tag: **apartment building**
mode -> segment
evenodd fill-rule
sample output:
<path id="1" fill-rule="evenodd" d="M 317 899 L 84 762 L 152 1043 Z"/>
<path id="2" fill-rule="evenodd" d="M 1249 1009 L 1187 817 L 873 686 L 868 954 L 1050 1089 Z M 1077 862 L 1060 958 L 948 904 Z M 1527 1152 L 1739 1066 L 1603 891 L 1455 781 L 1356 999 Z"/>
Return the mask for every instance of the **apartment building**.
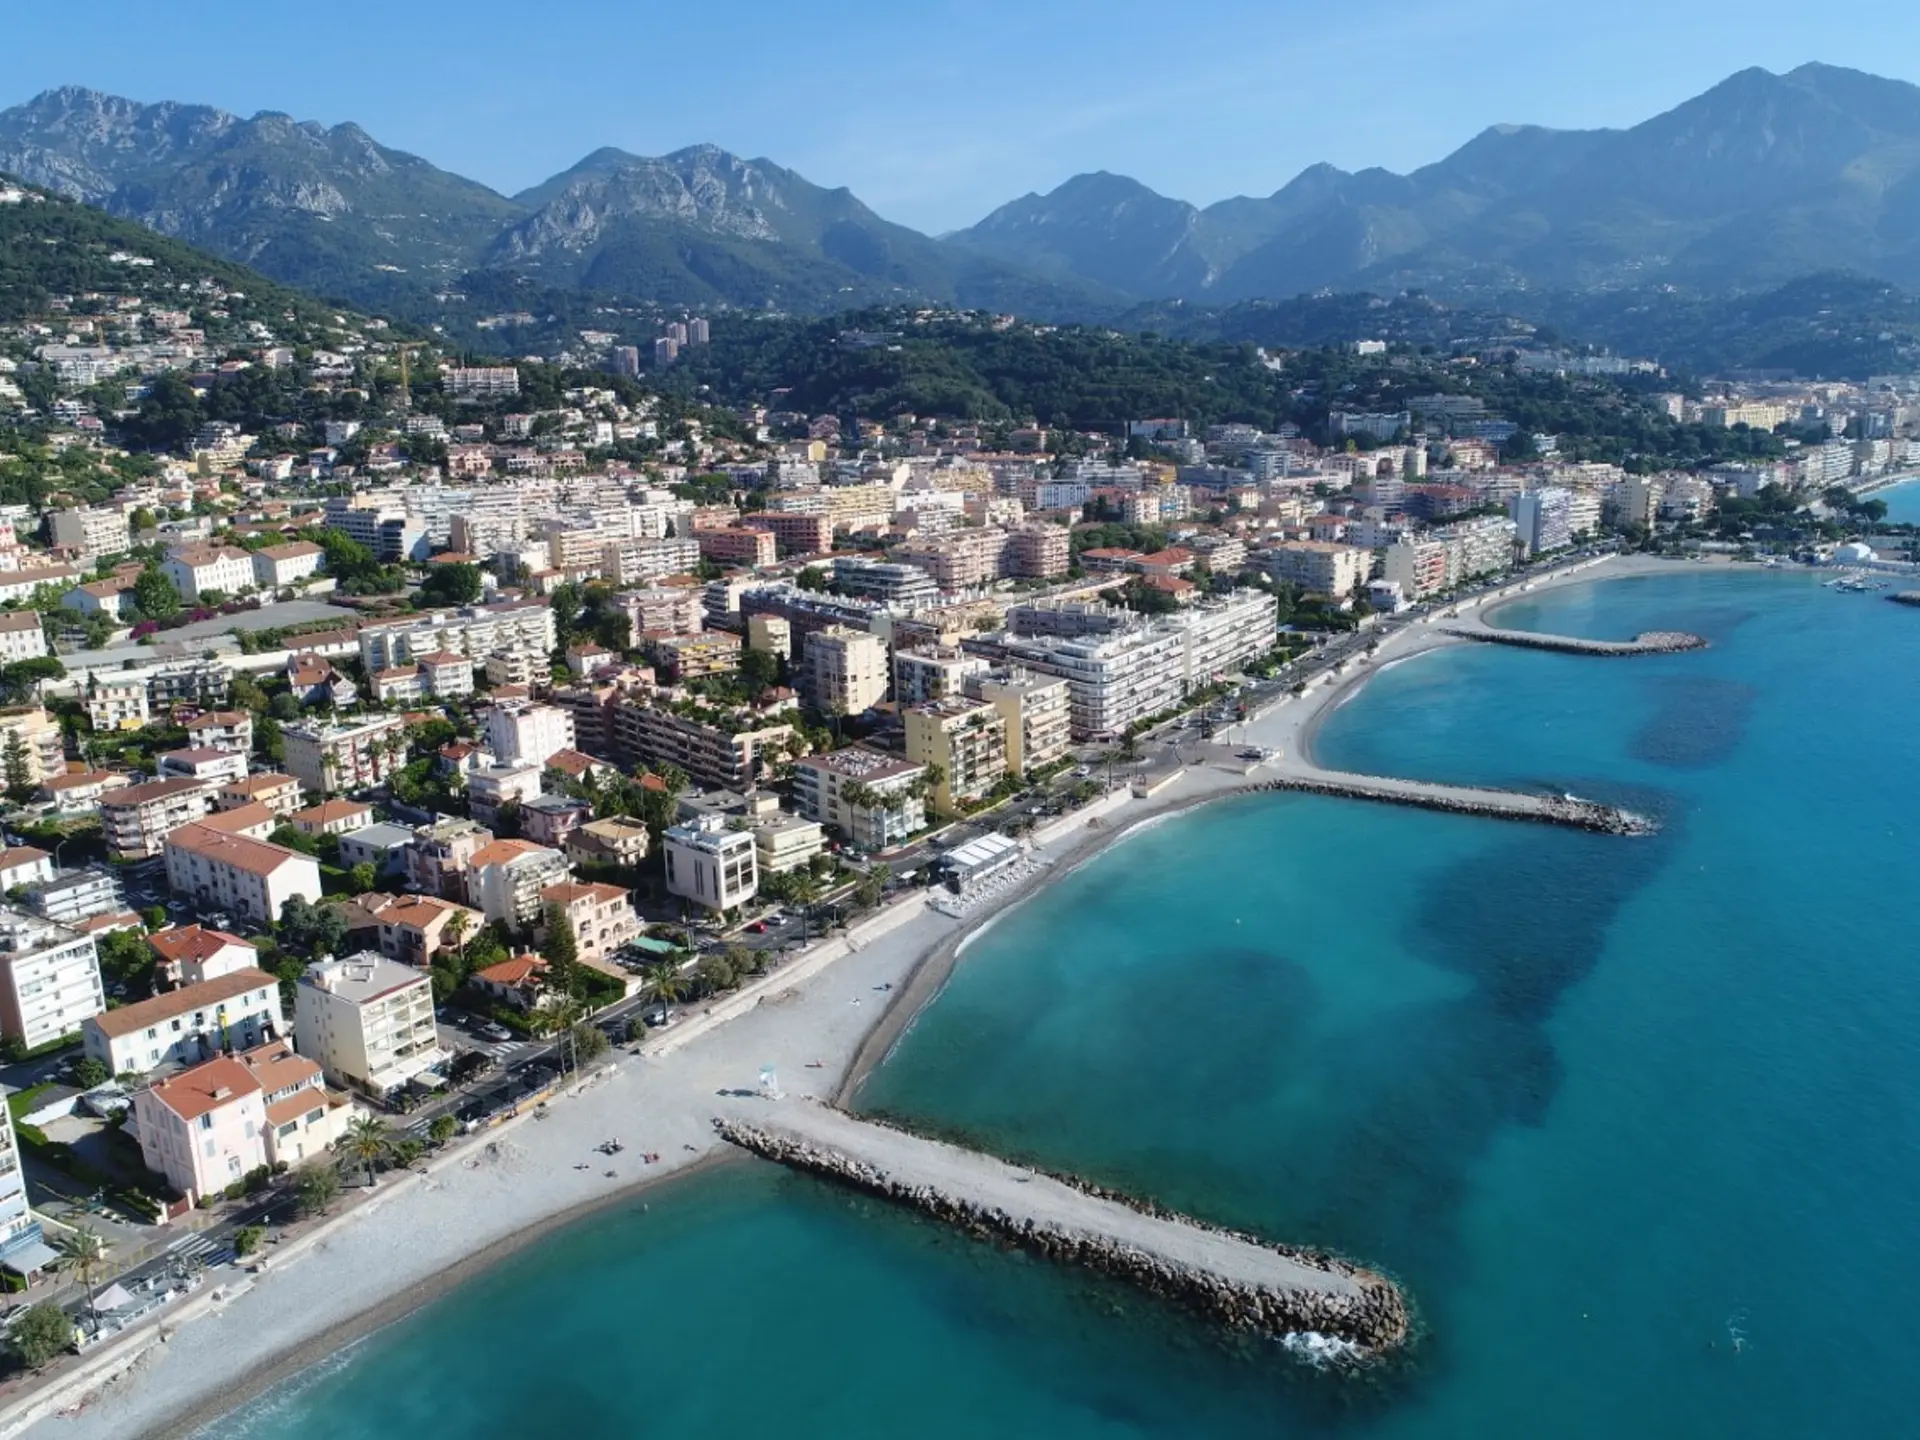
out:
<path id="1" fill-rule="evenodd" d="M 215 794 L 215 808 L 219 811 L 235 810 L 254 804 L 263 805 L 276 816 L 289 817 L 301 809 L 301 785 L 293 776 L 276 772 L 245 776 L 222 785 Z"/>
<path id="2" fill-rule="evenodd" d="M 328 796 L 376 785 L 403 766 L 406 759 L 405 722 L 399 716 L 375 716 L 337 723 L 313 722 L 283 728 L 286 769 L 310 792 Z"/>
<path id="3" fill-rule="evenodd" d="M 964 694 L 994 706 L 1005 723 L 1007 772 L 1022 778 L 1063 758 L 1070 748 L 1070 691 L 1066 680 L 1018 670 L 986 671 L 966 678 Z"/>
<path id="4" fill-rule="evenodd" d="M 1002 573 L 1013 577 L 1048 579 L 1066 576 L 1071 566 L 1071 549 L 1070 532 L 1061 525 L 1028 525 L 1013 530 L 1010 535 Z"/>
<path id="5" fill-rule="evenodd" d="M 772 565 L 778 557 L 777 541 L 773 531 L 741 527 L 696 530 L 693 537 L 699 548 L 701 557 L 718 565 L 751 568 Z"/>
<path id="6" fill-rule="evenodd" d="M 1449 582 L 1449 547 L 1445 540 L 1430 537 L 1420 538 L 1409 536 L 1387 547 L 1383 555 L 1383 579 L 1399 586 L 1401 595 L 1408 601 L 1418 602 L 1444 590 Z"/>
<path id="7" fill-rule="evenodd" d="M 316 839 L 330 835 L 337 836 L 346 834 L 372 823 L 374 814 L 372 807 L 361 802 L 343 799 L 333 799 L 293 812 L 288 818 L 288 823 L 299 832 Z"/>
<path id="8" fill-rule="evenodd" d="M 372 910 L 369 916 L 377 927 L 379 951 L 387 957 L 411 966 L 427 967 L 435 957 L 478 935 L 487 919 L 476 910 L 438 896 L 408 894 L 389 899 Z"/>
<path id="9" fill-rule="evenodd" d="M 95 1015 L 82 1024 L 83 1052 L 101 1062 L 114 1074 L 146 1074 L 156 1070 L 200 1063 L 228 1048 L 249 1049 L 279 1037 L 285 1030 L 278 980 L 263 971 L 248 968 Z"/>
<path id="10" fill-rule="evenodd" d="M 5 907 L 0 910 L 0 1033 L 29 1051 L 80 1031 L 82 1023 L 106 1008 L 93 937 L 42 917 Z"/>
<path id="11" fill-rule="evenodd" d="M 457 401 L 478 401 L 512 397 L 520 393 L 518 370 L 510 366 L 495 367 L 445 367 L 441 373 L 443 386 L 448 396 Z"/>
<path id="12" fill-rule="evenodd" d="M 541 765 L 517 762 L 490 766 L 470 772 L 467 777 L 468 810 L 473 820 L 482 826 L 492 826 L 497 822 L 503 809 L 511 805 L 522 805 L 542 795 L 544 786 L 544 771 Z"/>
<path id="13" fill-rule="evenodd" d="M 426 972 L 371 951 L 309 964 L 295 988 L 294 1036 L 299 1052 L 318 1063 L 328 1081 L 376 1096 L 389 1095 L 444 1058 L 435 1024 L 431 979 Z"/>
<path id="14" fill-rule="evenodd" d="M 1069 723 L 1074 739 L 1113 738 L 1125 732 L 1128 727 L 1174 706 L 1183 695 L 1187 647 L 1184 635 L 1170 628 L 1139 625 L 1106 634 L 1077 636 L 983 636 L 965 643 L 1003 668 L 1022 668 L 1067 681 L 1069 695 Z"/>
<path id="15" fill-rule="evenodd" d="M 165 1176 L 175 1189 L 195 1203 L 206 1196 L 215 1196 L 268 1162 L 266 1156 L 267 1119 L 261 1086 L 250 1070 L 235 1056 L 218 1056 L 150 1084 L 132 1095 L 132 1129 L 147 1168 Z"/>
<path id="16" fill-rule="evenodd" d="M 887 648 L 879 636 L 835 625 L 807 637 L 804 664 L 808 694 L 815 706 L 826 714 L 858 716 L 886 699 L 889 684 Z"/>
<path id="17" fill-rule="evenodd" d="M 715 912 L 731 909 L 751 899 L 758 889 L 757 846 L 750 830 L 732 828 L 725 816 L 701 815 L 665 830 L 663 839 L 667 890 Z"/>
<path id="18" fill-rule="evenodd" d="M 165 752 L 157 757 L 157 774 L 160 779 L 185 778 L 205 784 L 217 792 L 220 787 L 243 779 L 249 773 L 246 754 L 209 747 Z"/>
<path id="19" fill-rule="evenodd" d="M 1259 590 L 1248 589 L 1200 600 L 1161 622 L 1163 626 L 1177 630 L 1184 638 L 1184 682 L 1188 690 L 1208 684 L 1271 652 L 1278 639 L 1277 605 L 1271 596 Z"/>
<path id="20" fill-rule="evenodd" d="M 201 911 L 224 911 L 264 925 L 277 921 L 286 902 L 297 895 L 313 904 L 321 899 L 319 868 L 315 858 L 244 834 L 230 833 L 209 823 L 187 825 L 166 835 L 162 846 L 170 890 L 191 900 Z"/>
<path id="21" fill-rule="evenodd" d="M 1565 548 L 1572 543 L 1572 493 L 1563 487 L 1544 487 L 1535 491 L 1513 497 L 1508 503 L 1509 515 L 1516 524 L 1519 538 L 1531 555 L 1539 555 Z"/>
<path id="22" fill-rule="evenodd" d="M 1292 583 L 1309 592 L 1344 597 L 1367 578 L 1371 568 L 1372 553 L 1358 547 L 1319 541 L 1298 541 L 1284 543 L 1258 553 L 1254 558 L 1274 580 Z"/>
<path id="23" fill-rule="evenodd" d="M 150 710 L 145 680 L 116 680 L 102 681 L 96 677 L 89 679 L 84 702 L 90 725 L 95 732 L 128 731 L 140 729 L 149 724 Z"/>
<path id="24" fill-rule="evenodd" d="M 553 913 L 563 915 L 572 929 L 579 959 L 603 961 L 643 932 L 644 927 L 633 906 L 629 890 L 607 883 L 586 884 L 567 881 L 548 885 L 541 892 L 543 923 L 550 924 Z"/>
<path id="25" fill-rule="evenodd" d="M 894 653 L 892 667 L 892 696 L 896 703 L 906 706 L 962 694 L 968 679 L 985 673 L 991 668 L 985 659 L 954 647 L 930 646 L 922 648 L 899 648 Z"/>
<path id="26" fill-rule="evenodd" d="M 213 808 L 215 787 L 190 779 L 164 779 L 123 788 L 103 796 L 100 803 L 104 839 L 109 856 L 117 860 L 138 860 L 160 855 L 167 834 L 203 819 Z"/>
<path id="27" fill-rule="evenodd" d="M 257 588 L 264 590 L 290 586 L 320 573 L 324 566 L 324 550 L 317 544 L 307 541 L 297 541 L 269 547 L 252 552 L 253 581 Z"/>
<path id="28" fill-rule="evenodd" d="M 49 528 L 53 546 L 76 548 L 89 560 L 128 551 L 131 544 L 127 513 L 109 508 L 80 508 L 52 512 L 49 517 Z"/>
<path id="29" fill-rule="evenodd" d="M 856 745 L 822 755 L 802 757 L 794 768 L 794 803 L 801 816 L 842 834 L 854 847 L 871 852 L 897 847 L 926 825 L 924 795 L 926 767 L 878 750 Z"/>
<path id="30" fill-rule="evenodd" d="M 541 890 L 570 878 L 570 869 L 564 853 L 523 840 L 511 839 L 490 841 L 471 856 L 466 872 L 467 901 L 491 922 L 498 921 L 514 929 L 526 929 L 538 924 L 542 913 Z"/>
<path id="31" fill-rule="evenodd" d="M 203 601 L 211 591 L 230 596 L 252 589 L 255 583 L 253 561 L 248 552 L 230 547 L 194 545 L 171 551 L 160 568 L 186 602 Z"/>
<path id="32" fill-rule="evenodd" d="M 11 747 L 16 736 L 24 747 L 27 770 L 26 783 L 37 784 L 48 778 L 66 773 L 64 740 L 59 724 L 40 706 L 8 708 L 0 711 L 0 752 Z"/>
<path id="33" fill-rule="evenodd" d="M 700 785 L 744 791 L 757 785 L 778 757 L 784 757 L 796 736 L 790 723 L 766 723 L 749 711 L 700 711 L 685 715 L 630 699 L 618 704 L 613 712 L 616 752 L 657 770 L 666 765 L 675 765 Z"/>
<path id="34" fill-rule="evenodd" d="M 839 556 L 834 559 L 833 576 L 835 589 L 843 595 L 909 610 L 938 604 L 942 594 L 933 577 L 918 565 L 880 561 L 858 556 Z"/>
<path id="35" fill-rule="evenodd" d="M 604 865 L 635 869 L 645 860 L 650 848 L 650 833 L 644 823 L 624 817 L 610 817 L 585 823 L 566 836 L 563 848 L 568 857 L 577 864 Z"/>
<path id="36" fill-rule="evenodd" d="M 617 586 L 640 585 L 674 575 L 688 574 L 698 569 L 701 558 L 701 545 L 692 538 L 624 539 L 607 541 L 603 547 L 600 565 L 601 575 Z"/>
<path id="37" fill-rule="evenodd" d="M 572 715 L 566 710 L 525 700 L 511 700 L 497 703 L 488 714 L 487 729 L 488 748 L 502 764 L 514 763 L 541 766 L 554 754 L 574 747 L 576 738 Z"/>
<path id="38" fill-rule="evenodd" d="M 213 711 L 199 715 L 184 723 L 191 747 L 219 749 L 244 755 L 251 751 L 253 742 L 253 717 L 249 711 Z"/>
<path id="39" fill-rule="evenodd" d="M 825 514 L 805 514 L 764 511 L 745 515 L 740 522 L 743 527 L 770 532 L 775 540 L 777 559 L 818 554 L 831 550 L 833 541 L 833 524 Z"/>
<path id="40" fill-rule="evenodd" d="M 1007 729 L 1004 717 L 992 705 L 955 695 L 909 707 L 904 713 L 907 760 L 926 768 L 934 779 L 930 797 L 936 813 L 947 816 L 963 813 L 966 807 L 983 799 L 1007 773 Z"/>
<path id="41" fill-rule="evenodd" d="M 362 662 L 369 674 L 396 668 L 447 652 L 463 655 L 476 667 L 495 653 L 521 656 L 543 668 L 558 640 L 552 611 L 544 601 L 517 601 L 445 611 L 364 627 L 358 637 Z"/>
<path id="42" fill-rule="evenodd" d="M 358 1110 L 344 1093 L 327 1089 L 322 1067 L 312 1059 L 298 1054 L 284 1038 L 241 1053 L 237 1057 L 259 1084 L 266 1114 L 266 1156 L 268 1164 L 296 1167 L 306 1160 L 328 1152 L 344 1134 Z"/>
<path id="43" fill-rule="evenodd" d="M 10 664 L 48 656 L 48 651 L 44 628 L 40 614 L 31 610 L 9 613 L 0 613 L 0 663 Z"/>
<path id="44" fill-rule="evenodd" d="M 630 623 L 630 633 L 636 637 L 645 634 L 668 635 L 695 635 L 705 630 L 706 621 L 702 592 L 697 585 L 654 585 L 620 593 L 614 598 L 624 609 Z"/>

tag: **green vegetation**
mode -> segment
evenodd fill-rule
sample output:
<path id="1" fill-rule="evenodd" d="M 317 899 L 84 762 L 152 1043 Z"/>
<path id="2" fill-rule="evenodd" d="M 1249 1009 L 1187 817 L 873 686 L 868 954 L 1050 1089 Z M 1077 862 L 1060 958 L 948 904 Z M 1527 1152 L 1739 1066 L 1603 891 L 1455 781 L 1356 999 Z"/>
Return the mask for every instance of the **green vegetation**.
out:
<path id="1" fill-rule="evenodd" d="M 21 1362 L 29 1370 L 39 1370 L 72 1346 L 74 1339 L 73 1323 L 61 1306 L 51 1300 L 43 1300 L 28 1308 L 13 1324 L 8 1339 Z"/>

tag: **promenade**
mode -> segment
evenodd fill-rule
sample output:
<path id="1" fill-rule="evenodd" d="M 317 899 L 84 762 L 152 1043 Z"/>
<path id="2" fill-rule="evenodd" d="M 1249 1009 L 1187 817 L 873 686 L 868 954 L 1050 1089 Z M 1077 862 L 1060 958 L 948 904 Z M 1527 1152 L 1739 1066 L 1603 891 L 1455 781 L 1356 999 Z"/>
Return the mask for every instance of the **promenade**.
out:
<path id="1" fill-rule="evenodd" d="M 1277 1337 L 1310 1333 L 1342 1341 L 1369 1355 L 1391 1350 L 1405 1341 L 1408 1325 L 1404 1300 L 1390 1281 L 1330 1257 L 1277 1247 L 976 1152 L 854 1117 L 841 1110 L 805 1101 L 781 1101 L 754 1111 L 751 1119 L 726 1116 L 714 1122 L 723 1138 L 755 1155 L 900 1202 L 986 1238 L 1008 1240 L 1048 1256 L 1120 1277 L 1229 1326 Z"/>

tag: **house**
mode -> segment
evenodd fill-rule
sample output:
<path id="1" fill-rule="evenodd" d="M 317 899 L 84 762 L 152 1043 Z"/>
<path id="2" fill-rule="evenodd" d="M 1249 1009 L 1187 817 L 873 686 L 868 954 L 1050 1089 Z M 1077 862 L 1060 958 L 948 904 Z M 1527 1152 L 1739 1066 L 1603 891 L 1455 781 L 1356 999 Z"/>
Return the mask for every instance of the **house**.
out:
<path id="1" fill-rule="evenodd" d="M 254 550 L 251 559 L 254 585 L 263 590 L 288 586 L 321 572 L 324 567 L 324 549 L 317 544 L 305 540 Z"/>
<path id="2" fill-rule="evenodd" d="M 666 879 L 670 893 L 687 898 L 713 911 L 729 910 L 752 898 L 758 887 L 757 849 L 753 835 L 747 829 L 733 829 L 725 817 L 704 814 L 668 829 L 664 834 Z"/>
<path id="3" fill-rule="evenodd" d="M 350 706 L 358 699 L 358 689 L 352 681 L 327 660 L 315 654 L 302 652 L 290 655 L 285 670 L 292 694 L 305 705 L 317 704 L 324 700 L 339 708 Z"/>
<path id="4" fill-rule="evenodd" d="M 75 611 L 83 615 L 103 615 L 112 620 L 128 620 L 136 609 L 135 576 L 121 576 L 76 585 L 63 594 L 61 608 Z"/>
<path id="5" fill-rule="evenodd" d="M 266 1110 L 259 1082 L 237 1058 L 220 1055 L 134 1092 L 132 1099 L 132 1127 L 147 1168 L 161 1174 L 190 1201 L 217 1194 L 266 1164 Z"/>
<path id="6" fill-rule="evenodd" d="M 527 839 L 556 848 L 562 847 L 566 839 L 592 818 L 592 808 L 586 802 L 562 795 L 537 795 L 521 802 L 520 819 L 522 833 Z"/>
<path id="7" fill-rule="evenodd" d="M 549 963 L 537 954 L 522 954 L 475 972 L 470 980 L 482 993 L 523 1011 L 537 1009 L 543 997 L 545 975 Z"/>
<path id="8" fill-rule="evenodd" d="M 157 757 L 159 778 L 187 778 L 203 782 L 212 787 L 244 778 L 249 770 L 245 754 L 212 748 L 194 748 L 166 752 Z"/>
<path id="9" fill-rule="evenodd" d="M 185 728 L 192 747 L 212 748 L 247 755 L 253 748 L 253 717 L 249 711 L 213 711 L 201 714 L 185 722 Z"/>
<path id="10" fill-rule="evenodd" d="M 374 807 L 360 802 L 342 799 L 334 799 L 291 813 L 287 822 L 299 832 L 317 839 L 329 835 L 341 835 L 373 823 Z"/>
<path id="11" fill-rule="evenodd" d="M 0 893 L 52 880 L 55 873 L 53 858 L 49 853 L 30 846 L 15 846 L 0 851 Z"/>
<path id="12" fill-rule="evenodd" d="M 483 825 L 493 825 L 507 806 L 521 807 L 542 794 L 543 784 L 541 767 L 534 763 L 505 763 L 470 773 L 467 778 L 468 809 L 473 819 Z"/>
<path id="13" fill-rule="evenodd" d="M 321 1065 L 297 1053 L 284 1038 L 245 1052 L 237 1057 L 259 1083 L 265 1107 L 267 1164 L 294 1167 L 333 1148 L 357 1112 L 346 1094 L 326 1088 Z"/>
<path id="14" fill-rule="evenodd" d="M 463 905 L 431 895 L 405 895 L 393 897 L 374 907 L 369 917 L 382 955 L 420 968 L 430 965 L 435 957 L 476 936 L 486 923 L 486 916 Z"/>
<path id="15" fill-rule="evenodd" d="M 0 663 L 8 664 L 47 656 L 48 652 L 41 616 L 32 609 L 8 613 L 0 613 Z"/>
<path id="16" fill-rule="evenodd" d="M 48 777 L 41 782 L 38 795 L 52 803 L 56 814 L 65 817 L 88 813 L 96 809 L 109 791 L 125 787 L 128 783 L 126 776 L 115 772 L 83 771 Z"/>
<path id="17" fill-rule="evenodd" d="M 169 928 L 148 936 L 147 943 L 159 958 L 158 973 L 170 989 L 194 986 L 248 969 L 259 969 L 259 951 L 239 936 L 193 924 Z"/>
<path id="18" fill-rule="evenodd" d="M 470 819 L 439 815 L 431 824 L 416 827 L 406 860 L 406 880 L 411 887 L 427 894 L 447 898 L 463 898 L 467 895 L 466 873 L 473 856 L 494 840 L 492 833 Z"/>
<path id="19" fill-rule="evenodd" d="M 578 957 L 583 961 L 604 961 L 626 943 L 639 937 L 644 927 L 632 904 L 629 890 L 606 883 L 585 884 L 569 881 L 545 886 L 540 893 L 544 920 L 548 924 L 556 911 L 567 919 L 574 935 Z"/>
<path id="20" fill-rule="evenodd" d="M 224 1047 L 250 1048 L 278 1037 L 285 1030 L 278 980 L 257 968 L 237 971 L 90 1017 L 81 1026 L 85 1054 L 100 1061 L 114 1074 L 146 1074 L 164 1067 L 191 1065 L 210 1059 Z"/>
<path id="21" fill-rule="evenodd" d="M 363 864 L 372 865 L 376 874 L 383 877 L 404 874 L 407 850 L 413 839 L 412 829 L 389 823 L 379 823 L 342 833 L 340 837 L 340 864 L 344 869 Z"/>
<path id="22" fill-rule="evenodd" d="M 210 812 L 214 792 L 211 786 L 187 777 L 149 782 L 112 791 L 100 801 L 104 839 L 111 859 L 136 860 L 160 855 L 164 837 L 183 826 L 196 822 Z"/>
<path id="23" fill-rule="evenodd" d="M 186 825 L 164 837 L 163 850 L 169 887 L 177 894 L 190 897 L 203 913 L 212 910 L 226 911 L 261 924 L 277 921 L 286 902 L 295 896 L 317 903 L 322 895 L 318 864 L 313 857 L 244 835 L 227 833 L 206 824 Z"/>
<path id="24" fill-rule="evenodd" d="M 579 864 L 598 864 L 629 868 L 637 868 L 649 853 L 650 833 L 645 823 L 626 817 L 611 817 L 583 824 L 566 837 L 563 848 L 570 859 Z"/>
<path id="25" fill-rule="evenodd" d="M 309 964 L 295 988 L 295 1035 L 299 1052 L 317 1061 L 331 1081 L 378 1096 L 389 1095 L 444 1058 L 435 1023 L 431 980 L 423 970 L 401 964 L 373 951 Z"/>
<path id="26" fill-rule="evenodd" d="M 563 749 L 548 757 L 545 763 L 546 770 L 556 773 L 571 781 L 583 783 L 593 779 L 610 777 L 619 773 L 618 766 L 575 749 Z"/>
<path id="27" fill-rule="evenodd" d="M 255 588 L 255 577 L 252 557 L 245 551 L 225 546 L 193 545 L 171 551 L 160 568 L 186 602 L 203 601 L 211 591 L 229 597 Z"/>
<path id="28" fill-rule="evenodd" d="M 494 840 L 473 853 L 467 872 L 468 901 L 490 921 L 499 921 L 515 929 L 532 927 L 541 919 L 541 892 L 546 886 L 567 880 L 571 872 L 563 853 L 523 840 Z"/>
<path id="29" fill-rule="evenodd" d="M 301 809 L 301 787 L 295 778 L 284 773 L 271 772 L 251 775 L 224 784 L 215 794 L 215 808 L 221 812 L 260 803 L 280 818 L 289 818 Z"/>

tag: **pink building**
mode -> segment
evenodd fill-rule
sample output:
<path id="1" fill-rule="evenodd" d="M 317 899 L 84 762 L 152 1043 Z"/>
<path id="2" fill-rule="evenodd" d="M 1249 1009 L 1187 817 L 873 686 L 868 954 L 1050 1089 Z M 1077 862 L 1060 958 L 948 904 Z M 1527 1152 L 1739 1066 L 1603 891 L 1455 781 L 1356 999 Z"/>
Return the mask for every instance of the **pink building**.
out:
<path id="1" fill-rule="evenodd" d="M 260 1084 L 242 1061 L 225 1055 L 158 1082 L 133 1096 L 134 1126 L 145 1163 L 193 1201 L 222 1190 L 266 1162 L 266 1108 Z"/>

